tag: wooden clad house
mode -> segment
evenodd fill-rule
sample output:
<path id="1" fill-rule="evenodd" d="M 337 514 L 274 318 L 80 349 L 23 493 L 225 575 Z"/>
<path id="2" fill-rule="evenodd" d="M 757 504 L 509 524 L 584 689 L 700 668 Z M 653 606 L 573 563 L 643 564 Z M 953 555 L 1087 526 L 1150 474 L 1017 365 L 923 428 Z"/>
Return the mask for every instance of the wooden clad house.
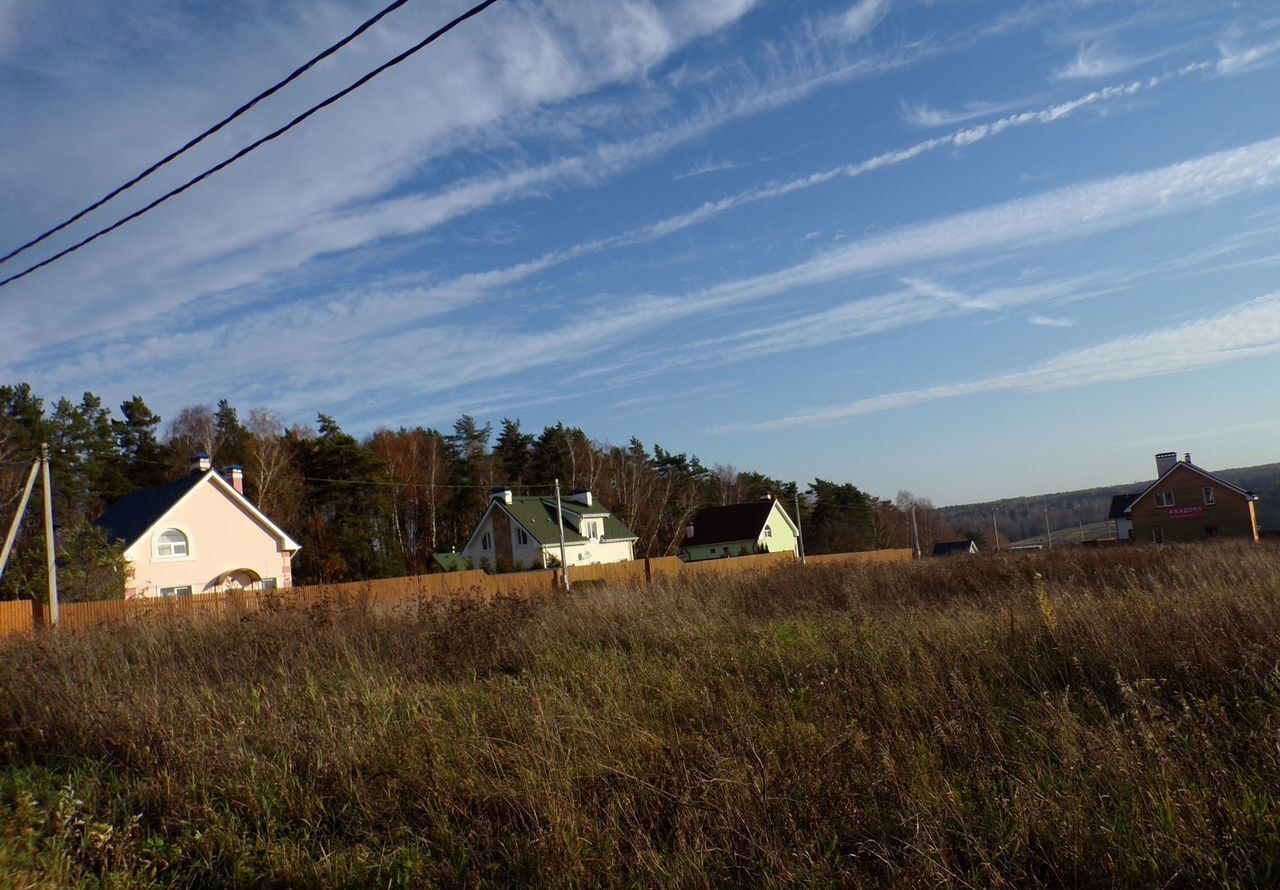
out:
<path id="1" fill-rule="evenodd" d="M 1113 518 L 1128 525 L 1132 539 L 1137 542 L 1187 542 L 1219 537 L 1245 538 L 1255 541 L 1259 539 L 1256 505 L 1257 496 L 1194 464 L 1189 453 L 1179 460 L 1175 451 L 1156 454 L 1157 479 L 1142 491 L 1123 496 L 1127 504 L 1122 510 L 1117 502 L 1112 509 Z"/>

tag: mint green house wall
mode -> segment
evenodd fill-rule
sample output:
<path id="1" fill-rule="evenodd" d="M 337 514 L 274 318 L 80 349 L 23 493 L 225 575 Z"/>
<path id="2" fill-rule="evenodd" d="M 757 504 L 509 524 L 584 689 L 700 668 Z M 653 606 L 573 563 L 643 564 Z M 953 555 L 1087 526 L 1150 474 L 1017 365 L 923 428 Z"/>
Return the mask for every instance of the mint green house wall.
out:
<path id="1" fill-rule="evenodd" d="M 716 543 L 685 548 L 688 561 L 723 558 L 727 552 L 731 556 L 742 556 L 744 546 L 747 554 L 763 551 L 765 547 L 772 553 L 790 551 L 798 555 L 798 536 L 789 518 L 778 502 L 775 500 L 766 525 L 771 533 L 771 537 L 765 537 L 763 531 L 758 539 Z"/>
<path id="2" fill-rule="evenodd" d="M 720 544 L 697 546 L 685 548 L 688 561 L 696 561 L 708 559 L 723 558 L 726 552 L 733 556 L 743 555 L 742 547 L 746 546 L 746 555 L 756 552 L 753 548 L 756 542 L 750 540 Z"/>

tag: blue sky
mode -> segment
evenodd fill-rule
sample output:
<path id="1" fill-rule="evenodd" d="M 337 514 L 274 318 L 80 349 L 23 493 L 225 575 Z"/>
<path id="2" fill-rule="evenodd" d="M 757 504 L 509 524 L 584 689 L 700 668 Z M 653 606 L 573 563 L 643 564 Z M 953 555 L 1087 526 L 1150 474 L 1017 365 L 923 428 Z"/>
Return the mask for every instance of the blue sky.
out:
<path id="1" fill-rule="evenodd" d="M 531 430 L 561 420 L 618 444 L 631 438 L 785 478 L 846 480 L 885 497 L 904 487 L 945 504 L 1149 477 L 1156 450 L 1190 451 L 1209 468 L 1280 460 L 1280 205 L 1280 13 L 1272 2 L 1062 2 L 655 0 L 601 3 L 505 0 L 416 57 L 210 181 L 85 250 L 0 291 L 0 381 L 28 381 L 47 397 L 92 390 L 115 404 L 138 392 L 161 414 L 223 398 L 307 424 L 322 410 L 358 434 L 386 425 L 447 425 L 463 411 L 488 421 L 517 416 Z M 0 246 L 9 248 L 74 212 L 256 93 L 383 6 L 383 0 L 234 2 L 11 0 L 0 8 Z M 467 4 L 418 0 L 166 171 L 81 224 L 108 222 L 218 160 L 417 40 Z"/>

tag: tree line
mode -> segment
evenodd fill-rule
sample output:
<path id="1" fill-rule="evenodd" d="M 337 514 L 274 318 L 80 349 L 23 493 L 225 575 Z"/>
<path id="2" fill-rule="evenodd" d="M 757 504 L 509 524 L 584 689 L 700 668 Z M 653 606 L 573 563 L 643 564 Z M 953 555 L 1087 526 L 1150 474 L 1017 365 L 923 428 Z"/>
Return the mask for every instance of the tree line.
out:
<path id="1" fill-rule="evenodd" d="M 26 383 L 0 387 L 0 515 L 7 531 L 31 461 L 45 441 L 51 448 L 60 586 L 68 600 L 119 597 L 124 587 L 122 548 L 92 524 L 109 505 L 125 495 L 187 475 L 192 454 L 207 453 L 216 468 L 242 465 L 246 496 L 303 546 L 292 565 L 295 584 L 371 579 L 426 572 L 433 553 L 461 550 L 486 508 L 491 488 L 508 487 L 518 494 L 550 494 L 557 478 L 565 491 L 586 488 L 637 534 L 636 556 L 674 555 L 690 518 L 700 507 L 735 503 L 774 495 L 795 519 L 797 493 L 807 552 L 818 553 L 912 546 L 911 507 L 926 554 L 935 541 L 955 538 L 955 532 L 934 505 L 903 490 L 893 502 L 872 496 L 853 485 L 816 478 L 807 486 L 720 464 L 707 466 L 696 456 L 631 439 L 625 446 L 592 440 L 582 429 L 559 423 L 526 433 L 519 420 L 503 419 L 497 429 L 465 414 L 444 431 L 423 426 L 380 429 L 361 440 L 343 430 L 334 418 L 320 413 L 314 426 L 286 426 L 278 414 L 256 407 L 243 414 L 227 400 L 182 408 L 166 423 L 137 395 L 121 404 L 117 413 L 88 391 L 77 401 L 62 397 L 49 406 Z M 38 595 L 46 585 L 40 510 L 28 510 L 10 565 L 0 583 L 0 599 Z"/>

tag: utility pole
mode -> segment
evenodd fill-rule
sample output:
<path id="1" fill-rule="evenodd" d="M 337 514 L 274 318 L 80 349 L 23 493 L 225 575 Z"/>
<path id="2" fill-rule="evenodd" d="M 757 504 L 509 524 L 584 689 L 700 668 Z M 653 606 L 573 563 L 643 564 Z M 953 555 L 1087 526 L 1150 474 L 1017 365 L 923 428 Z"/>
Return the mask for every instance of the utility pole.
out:
<path id="1" fill-rule="evenodd" d="M 915 555 L 916 559 L 922 558 L 919 540 L 918 527 L 916 519 L 916 506 L 912 502 L 911 509 L 911 515 L 913 531 Z"/>
<path id="2" fill-rule="evenodd" d="M 1047 508 L 1044 511 L 1046 529 L 1047 543 L 1047 549 L 1052 550 L 1052 537 Z"/>
<path id="3" fill-rule="evenodd" d="M 570 585 L 564 535 L 563 514 L 561 503 L 560 481 L 556 477 L 555 482 L 556 503 L 559 533 L 559 542 L 561 571 L 564 590 L 569 591 Z"/>
<path id="4" fill-rule="evenodd" d="M 799 556 L 802 565 L 806 564 L 800 509 L 798 486 L 797 486 L 794 503 L 795 503 L 796 522 L 798 535 Z"/>
<path id="5" fill-rule="evenodd" d="M 993 526 L 994 540 L 994 549 L 998 552 L 1000 548 L 998 526 L 996 518 L 996 512 L 993 508 L 992 513 Z"/>
<path id="6" fill-rule="evenodd" d="M 55 627 L 59 624 L 59 611 L 56 569 L 56 552 L 52 508 L 52 490 L 50 474 L 50 465 L 48 445 L 44 443 L 41 448 L 41 460 L 43 471 L 43 488 L 47 567 L 50 624 Z"/>
<path id="7" fill-rule="evenodd" d="M 0 578 L 2 578 L 32 491 L 34 486 L 35 480 L 41 466 L 40 460 L 35 460 L 32 465 L 23 493 L 9 531 L 0 554 Z"/>

